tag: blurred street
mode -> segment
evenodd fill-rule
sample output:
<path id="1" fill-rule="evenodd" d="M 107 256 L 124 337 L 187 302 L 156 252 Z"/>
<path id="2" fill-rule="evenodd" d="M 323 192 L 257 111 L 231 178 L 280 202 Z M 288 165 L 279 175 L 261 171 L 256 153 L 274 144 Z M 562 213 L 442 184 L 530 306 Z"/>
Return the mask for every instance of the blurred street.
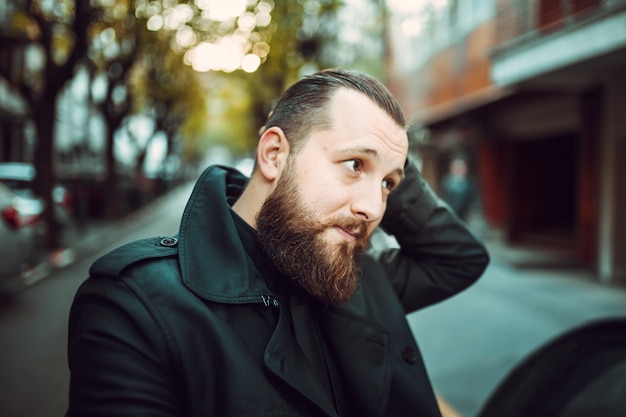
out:
<path id="1" fill-rule="evenodd" d="M 518 249 L 510 251 L 490 237 L 487 241 L 493 257 L 492 263 L 478 284 L 454 298 L 409 316 L 437 392 L 452 409 L 447 416 L 473 417 L 499 381 L 529 352 L 565 330 L 601 317 L 626 316 L 626 289 L 599 285 L 590 273 L 574 268 L 555 254 Z M 63 416 L 66 407 L 68 376 L 65 352 L 67 317 L 74 292 L 86 276 L 88 268 L 95 258 L 121 244 L 143 237 L 174 234 L 192 185 L 188 184 L 179 187 L 119 223 L 97 226 L 64 255 L 68 264 L 58 269 L 50 269 L 40 279 L 0 305 L 0 378 L 3 388 L 0 392 L 0 416 L 5 417 L 34 417 Z"/>

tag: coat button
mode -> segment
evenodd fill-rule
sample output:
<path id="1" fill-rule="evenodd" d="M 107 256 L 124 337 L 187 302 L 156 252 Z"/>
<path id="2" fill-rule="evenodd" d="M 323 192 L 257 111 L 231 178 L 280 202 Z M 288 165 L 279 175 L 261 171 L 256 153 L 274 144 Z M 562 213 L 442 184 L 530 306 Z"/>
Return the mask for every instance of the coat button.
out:
<path id="1" fill-rule="evenodd" d="M 414 364 L 417 360 L 417 351 L 413 348 L 409 346 L 407 346 L 402 350 L 401 354 L 404 361 L 408 364 Z"/>
<path id="2" fill-rule="evenodd" d="M 178 243 L 178 239 L 173 237 L 167 237 L 160 240 L 160 245 L 166 247 L 175 247 L 177 244 Z"/>

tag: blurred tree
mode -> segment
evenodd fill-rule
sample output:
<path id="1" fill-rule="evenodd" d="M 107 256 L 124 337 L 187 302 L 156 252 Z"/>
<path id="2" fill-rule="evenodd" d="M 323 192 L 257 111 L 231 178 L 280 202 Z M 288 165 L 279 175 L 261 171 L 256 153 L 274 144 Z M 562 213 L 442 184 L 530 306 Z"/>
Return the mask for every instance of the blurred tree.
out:
<path id="1" fill-rule="evenodd" d="M 106 206 L 103 211 L 107 217 L 117 217 L 123 214 L 119 186 L 120 182 L 118 176 L 115 151 L 115 134 L 121 126 L 124 119 L 132 112 L 132 97 L 129 90 L 129 74 L 138 56 L 139 44 L 139 32 L 144 27 L 135 23 L 133 5 L 131 0 L 117 0 L 108 3 L 109 7 L 103 10 L 100 19 L 94 22 L 91 28 L 91 42 L 89 46 L 87 63 L 92 80 L 99 79 L 105 87 L 105 91 L 101 98 L 96 99 L 92 96 L 94 106 L 102 115 L 106 123 L 105 150 L 105 172 L 104 187 L 107 191 Z"/>
<path id="2" fill-rule="evenodd" d="M 339 66 L 359 69 L 383 80 L 385 69 L 385 41 L 386 5 L 385 0 L 290 0 L 277 3 L 272 12 L 272 19 L 275 24 L 270 42 L 271 50 L 265 63 L 253 75 L 242 74 L 249 84 L 247 90 L 251 96 L 253 120 L 251 130 L 256 131 L 263 123 L 272 105 L 286 87 L 302 76 L 320 69 Z M 253 147 L 256 143 L 248 143 Z"/>
<path id="3" fill-rule="evenodd" d="M 89 1 L 80 1 L 58 0 L 54 2 L 31 0 L 23 0 L 16 6 L 21 7 L 15 15 L 12 29 L 28 33 L 31 51 L 39 51 L 42 58 L 39 68 L 29 68 L 22 78 L 16 79 L 2 74 L 12 88 L 20 93 L 28 104 L 37 135 L 33 161 L 37 169 L 34 184 L 35 192 L 44 199 L 46 208 L 44 218 L 49 227 L 46 236 L 46 245 L 51 248 L 58 246 L 59 228 L 53 210 L 54 204 L 52 192 L 56 179 L 53 163 L 54 157 L 53 129 L 56 114 L 57 96 L 73 75 L 75 66 L 87 53 L 90 23 L 98 17 L 99 8 Z"/>
<path id="4" fill-rule="evenodd" d="M 191 67 L 184 64 L 180 56 L 171 46 L 171 41 L 164 32 L 151 32 L 151 36 L 141 44 L 141 59 L 136 65 L 131 86 L 132 95 L 135 99 L 136 112 L 145 112 L 148 108 L 155 121 L 154 134 L 161 132 L 165 135 L 167 143 L 167 156 L 171 156 L 174 151 L 183 147 L 182 156 L 188 160 L 198 160 L 199 156 L 194 154 L 194 144 L 200 142 L 205 129 L 207 112 L 205 94 L 206 87 L 200 84 L 199 75 Z M 146 156 L 147 145 L 138 154 L 136 169 L 141 170 Z M 178 143 L 180 138 L 185 138 L 184 143 Z M 185 141 L 191 146 L 185 147 Z"/>
<path id="5" fill-rule="evenodd" d="M 165 132 L 168 142 L 168 149 L 174 149 L 175 137 L 183 137 L 182 155 L 189 160 L 197 161 L 208 144 L 223 144 L 236 153 L 244 153 L 253 147 L 259 126 L 263 124 L 270 107 L 286 86 L 307 72 L 330 65 L 322 46 L 336 41 L 339 28 L 337 13 L 342 3 L 338 0 L 286 0 L 275 3 L 271 0 L 238 0 L 229 2 L 217 0 L 178 1 L 174 0 L 137 0 L 134 7 L 138 25 L 145 25 L 146 31 L 139 31 L 140 41 L 134 55 L 140 57 L 133 70 L 135 82 L 132 92 L 138 112 L 148 109 L 156 121 L 156 131 Z M 141 165 L 146 152 L 140 152 L 137 167 Z M 184 67 L 178 55 L 183 56 Z M 207 98 L 210 103 L 207 111 Z"/>
<path id="6" fill-rule="evenodd" d="M 255 148 L 258 129 L 264 124 L 269 111 L 284 89 L 302 76 L 324 68 L 339 66 L 358 68 L 380 78 L 384 76 L 384 38 L 386 9 L 384 0 L 362 0 L 349 2 L 338 0 L 285 0 L 271 4 L 271 23 L 266 27 L 259 29 L 268 48 L 260 56 L 261 65 L 254 71 L 220 72 L 217 76 L 230 82 L 228 90 L 211 88 L 211 96 L 219 102 L 220 116 L 214 113 L 209 114 L 218 125 L 226 125 L 230 114 L 237 121 L 236 126 L 226 127 L 215 131 L 216 124 L 212 124 L 211 137 L 227 137 L 230 148 L 237 153 L 250 152 Z"/>
<path id="7" fill-rule="evenodd" d="M 236 85 L 244 92 L 246 109 L 241 108 L 242 101 L 231 100 L 227 102 L 238 119 L 247 122 L 239 125 L 237 134 L 241 134 L 236 151 L 241 152 L 254 150 L 258 130 L 265 122 L 269 112 L 286 87 L 304 75 L 326 67 L 334 66 L 334 63 L 327 59 L 329 55 L 324 52 L 324 48 L 336 42 L 338 30 L 338 11 L 343 3 L 339 0 L 285 0 L 274 4 L 271 10 L 271 22 L 264 33 L 264 40 L 267 44 L 267 49 L 262 56 L 261 64 L 258 69 L 250 73 L 243 71 L 221 75 L 228 80 L 237 79 Z M 247 117 L 242 117 L 244 110 Z"/>
<path id="8" fill-rule="evenodd" d="M 347 66 L 361 70 L 383 81 L 385 80 L 386 64 L 389 62 L 386 55 L 388 51 L 386 44 L 388 37 L 386 33 L 386 27 L 388 19 L 387 12 L 387 0 L 349 0 L 350 6 L 341 8 L 338 12 L 338 35 L 334 42 L 325 44 L 323 50 L 325 60 L 339 66 Z"/>
<path id="9" fill-rule="evenodd" d="M 248 86 L 238 77 L 221 77 L 217 74 L 243 73 L 237 70 L 255 71 L 267 58 L 273 28 L 271 12 L 274 5 L 272 0 L 244 0 L 222 1 L 217 0 L 175 1 L 156 1 L 136 0 L 136 15 L 145 21 L 147 29 L 158 33 L 159 41 L 151 46 L 143 75 L 151 89 L 138 88 L 145 100 L 158 110 L 157 117 L 167 115 L 159 122 L 167 125 L 158 127 L 168 130 L 168 138 L 174 138 L 172 125 L 180 124 L 178 134 L 184 134 L 182 153 L 184 158 L 198 162 L 204 155 L 204 150 L 211 145 L 225 145 L 236 152 L 249 148 L 243 133 L 249 125 L 249 101 L 241 91 Z M 182 61 L 171 55 L 172 51 L 184 57 Z"/>
<path id="10" fill-rule="evenodd" d="M 143 1 L 115 0 L 103 11 L 102 18 L 92 26 L 92 41 L 89 51 L 89 60 L 93 78 L 99 78 L 104 81 L 106 91 L 101 100 L 94 103 L 106 120 L 107 128 L 105 152 L 106 169 L 105 184 L 108 194 L 106 212 L 109 218 L 125 214 L 123 207 L 134 208 L 122 201 L 124 197 L 119 189 L 121 177 L 130 173 L 120 173 L 116 152 L 116 133 L 124 126 L 137 151 L 132 180 L 144 183 L 144 163 L 153 136 L 160 132 L 165 134 L 167 141 L 167 151 L 170 155 L 178 147 L 175 141 L 182 129 L 191 137 L 196 136 L 200 128 L 197 122 L 205 113 L 204 101 L 193 70 L 183 64 L 181 57 L 171 46 L 175 32 L 162 29 L 150 30 L 146 17 L 141 12 Z M 154 130 L 148 140 L 137 140 L 137 135 L 125 121 L 135 115 L 147 115 L 155 121 Z M 167 14 L 167 4 L 174 6 L 173 1 L 157 8 Z M 153 2 L 152 8 L 161 3 Z"/>
<path id="11" fill-rule="evenodd" d="M 323 59 L 322 45 L 333 42 L 336 36 L 337 11 L 342 2 L 334 0 L 309 1 L 295 0 L 289 0 L 276 4 L 272 14 L 274 24 L 272 37 L 270 43 L 271 49 L 266 61 L 256 72 L 245 77 L 248 83 L 248 91 L 251 97 L 252 113 L 253 117 L 251 131 L 256 132 L 263 125 L 272 106 L 286 87 L 294 82 L 303 75 L 333 65 Z M 256 139 L 256 135 L 249 135 L 251 139 Z M 255 142 L 249 145 L 254 146 Z"/>
<path id="12" fill-rule="evenodd" d="M 77 64 L 89 67 L 92 82 L 97 81 L 106 86 L 104 95 L 91 98 L 107 123 L 106 155 L 107 189 L 111 194 L 107 201 L 116 202 L 116 168 L 115 135 L 132 115 L 149 115 L 155 122 L 154 134 L 162 132 L 167 139 L 167 152 L 179 151 L 187 161 L 199 161 L 209 142 L 225 144 L 240 154 L 254 147 L 257 132 L 274 102 L 287 86 L 303 75 L 325 67 L 351 64 L 345 60 L 338 63 L 339 35 L 346 23 L 338 17 L 343 4 L 341 0 L 284 0 L 276 3 L 272 0 L 107 0 L 71 1 L 22 0 L 23 8 L 16 21 L 30 37 L 45 58 L 40 70 L 26 76 L 14 87 L 28 99 L 37 130 L 36 164 L 38 168 L 37 191 L 51 203 L 51 189 L 54 182 L 52 136 L 57 94 L 72 76 Z M 142 169 L 147 147 L 137 151 L 137 169 Z M 54 239 L 58 235 L 52 230 L 50 237 Z M 362 0 L 378 4 L 379 0 Z"/>

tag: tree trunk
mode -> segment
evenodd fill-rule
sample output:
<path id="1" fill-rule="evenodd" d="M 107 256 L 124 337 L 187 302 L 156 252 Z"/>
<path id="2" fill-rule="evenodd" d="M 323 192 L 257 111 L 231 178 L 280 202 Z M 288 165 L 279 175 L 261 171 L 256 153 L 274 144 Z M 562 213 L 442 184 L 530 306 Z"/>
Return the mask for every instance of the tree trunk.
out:
<path id="1" fill-rule="evenodd" d="M 36 174 L 33 185 L 35 193 L 44 200 L 45 208 L 43 216 L 47 229 L 45 236 L 45 247 L 48 249 L 57 249 L 60 245 L 60 237 L 61 229 L 55 215 L 54 199 L 52 194 L 56 179 L 53 163 L 54 147 L 54 138 L 53 131 L 56 112 L 56 94 L 43 96 L 36 106 L 33 107 L 33 116 L 36 128 L 37 138 L 33 161 L 36 168 Z"/>
<path id="2" fill-rule="evenodd" d="M 112 125 L 111 120 L 107 124 L 107 133 L 105 149 L 105 163 L 106 171 L 104 183 L 105 183 L 106 197 L 104 201 L 106 202 L 105 213 L 106 217 L 110 219 L 118 218 L 122 215 L 121 210 L 118 182 L 118 176 L 116 166 L 116 160 L 114 151 L 115 131 Z"/>

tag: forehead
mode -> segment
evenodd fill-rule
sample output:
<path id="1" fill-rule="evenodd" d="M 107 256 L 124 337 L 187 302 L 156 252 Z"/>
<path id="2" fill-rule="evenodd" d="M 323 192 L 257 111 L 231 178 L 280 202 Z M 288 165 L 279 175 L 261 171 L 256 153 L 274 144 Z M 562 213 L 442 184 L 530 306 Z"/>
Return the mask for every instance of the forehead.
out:
<path id="1" fill-rule="evenodd" d="M 334 139 L 330 145 L 338 147 L 346 146 L 358 142 L 365 146 L 373 146 L 375 150 L 383 155 L 406 158 L 408 150 L 408 140 L 405 128 L 397 124 L 390 115 L 389 115 L 367 96 L 357 91 L 341 87 L 333 96 L 329 104 L 330 117 L 332 125 L 331 131 Z"/>

